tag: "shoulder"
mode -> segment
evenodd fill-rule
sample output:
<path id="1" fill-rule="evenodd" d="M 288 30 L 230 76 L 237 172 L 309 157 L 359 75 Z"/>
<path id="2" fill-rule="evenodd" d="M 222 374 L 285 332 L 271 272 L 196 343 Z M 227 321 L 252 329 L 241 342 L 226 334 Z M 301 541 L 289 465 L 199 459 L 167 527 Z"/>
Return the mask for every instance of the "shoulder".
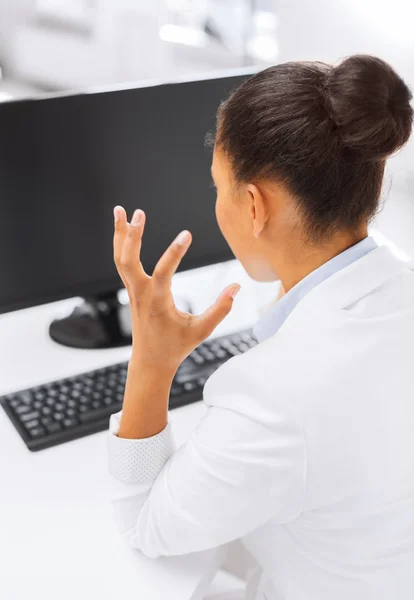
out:
<path id="1" fill-rule="evenodd" d="M 286 386 L 288 381 L 292 384 L 289 367 L 292 367 L 292 354 L 288 340 L 278 334 L 276 336 L 259 344 L 243 354 L 230 359 L 214 372 L 205 385 L 203 395 L 204 403 L 209 407 L 222 408 L 242 414 L 251 419 L 265 423 L 270 427 L 280 422 L 281 418 L 285 420 L 296 420 L 296 416 L 289 401 L 286 391 Z"/>
<path id="2" fill-rule="evenodd" d="M 269 389 L 269 382 L 277 386 L 277 382 L 282 380 L 284 375 L 290 378 L 293 369 L 297 371 L 301 366 L 299 361 L 318 362 L 318 348 L 325 344 L 329 340 L 337 338 L 338 330 L 343 330 L 346 325 L 346 315 L 337 310 L 325 314 L 320 318 L 309 320 L 288 320 L 275 335 L 258 344 L 246 352 L 232 358 L 226 362 L 211 376 L 206 385 L 214 387 L 218 386 L 227 391 L 236 387 L 255 394 L 259 391 L 266 393 Z"/>
<path id="3" fill-rule="evenodd" d="M 243 354 L 232 358 L 222 365 L 208 380 L 204 389 L 204 401 L 207 406 L 218 406 L 242 410 L 257 419 L 259 414 L 269 420 L 276 419 L 282 414 L 294 418 L 301 423 L 302 418 L 301 414 L 302 400 L 320 392 L 321 382 L 326 385 L 327 377 L 333 370 L 329 367 L 335 360 L 334 356 L 337 352 L 342 358 L 345 352 L 353 352 L 349 346 L 340 342 L 346 336 L 347 324 L 343 316 L 336 311 L 336 314 L 326 315 L 321 319 L 282 327 L 276 334 Z"/>

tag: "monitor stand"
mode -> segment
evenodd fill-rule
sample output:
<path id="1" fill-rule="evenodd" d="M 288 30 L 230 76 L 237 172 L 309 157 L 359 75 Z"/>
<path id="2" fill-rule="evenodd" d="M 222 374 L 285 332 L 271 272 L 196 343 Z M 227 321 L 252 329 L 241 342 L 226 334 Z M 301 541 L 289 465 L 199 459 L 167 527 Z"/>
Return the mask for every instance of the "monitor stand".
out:
<path id="1" fill-rule="evenodd" d="M 56 342 L 65 346 L 84 349 L 100 349 L 126 346 L 132 344 L 131 329 L 131 324 L 129 304 L 122 304 L 118 298 L 118 290 L 115 291 L 84 297 L 84 302 L 75 308 L 69 316 L 59 319 L 53 320 L 49 327 L 49 335 Z M 191 308 L 185 299 L 175 298 L 177 306 L 181 309 L 191 313 Z"/>

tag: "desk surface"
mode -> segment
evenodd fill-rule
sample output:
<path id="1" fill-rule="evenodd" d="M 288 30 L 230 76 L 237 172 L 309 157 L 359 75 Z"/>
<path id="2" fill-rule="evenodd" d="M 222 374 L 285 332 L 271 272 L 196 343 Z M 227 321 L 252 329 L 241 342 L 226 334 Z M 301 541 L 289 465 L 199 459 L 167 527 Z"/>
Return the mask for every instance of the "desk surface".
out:
<path id="1" fill-rule="evenodd" d="M 210 551 L 187 556 L 151 560 L 125 547 L 114 527 L 109 499 L 106 454 L 106 431 L 36 453 L 28 451 L 4 412 L 0 411 L 0 599 L 5 600 L 58 600 L 158 599 L 182 600 L 199 598 L 202 583 L 209 571 L 215 569 L 216 552 Z M 72 299 L 0 316 L 0 395 L 9 392 L 128 359 L 130 348 L 96 351 L 71 349 L 57 345 L 48 337 L 47 330 L 51 319 L 68 312 L 80 299 Z M 185 293 L 197 291 L 199 303 L 192 298 L 197 310 L 203 310 L 214 298 L 209 294 L 218 292 L 230 282 L 238 281 L 243 285 L 232 313 L 216 331 L 216 335 L 251 325 L 257 317 L 257 298 L 263 304 L 277 294 L 277 284 L 256 284 L 248 279 L 236 262 L 176 275 L 173 286 L 173 293 Z M 173 411 L 171 415 L 177 444 L 183 443 L 204 412 L 204 405 L 200 402 Z"/>

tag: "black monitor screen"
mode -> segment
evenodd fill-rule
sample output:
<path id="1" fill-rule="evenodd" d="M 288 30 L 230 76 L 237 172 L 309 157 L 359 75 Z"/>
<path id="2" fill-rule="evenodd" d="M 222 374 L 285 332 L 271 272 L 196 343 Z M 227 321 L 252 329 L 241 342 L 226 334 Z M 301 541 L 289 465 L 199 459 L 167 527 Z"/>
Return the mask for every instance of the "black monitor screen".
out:
<path id="1" fill-rule="evenodd" d="M 0 313 L 67 297 L 104 292 L 122 286 L 114 268 L 112 251 L 113 207 L 118 204 L 127 208 L 129 219 L 134 208 L 141 208 L 148 214 L 142 253 L 143 265 L 149 274 L 166 247 L 183 228 L 193 233 L 193 243 L 181 265 L 182 270 L 234 258 L 218 228 L 215 217 L 215 195 L 210 174 L 211 150 L 205 146 L 205 134 L 214 128 L 216 111 L 220 102 L 248 76 L 238 75 L 229 77 L 58 97 L 11 102 L 0 105 Z"/>

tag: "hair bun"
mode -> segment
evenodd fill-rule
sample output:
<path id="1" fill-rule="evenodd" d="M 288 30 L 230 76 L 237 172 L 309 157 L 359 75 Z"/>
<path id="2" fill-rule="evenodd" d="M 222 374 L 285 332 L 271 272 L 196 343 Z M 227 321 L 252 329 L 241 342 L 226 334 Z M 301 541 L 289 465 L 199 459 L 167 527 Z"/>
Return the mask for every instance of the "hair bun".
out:
<path id="1" fill-rule="evenodd" d="M 411 91 L 390 65 L 378 58 L 367 55 L 354 55 L 344 60 L 337 66 L 332 68 L 327 77 L 326 84 L 327 101 L 330 107 L 331 116 L 337 127 L 342 144 L 368 161 L 383 160 L 403 146 L 409 138 L 412 126 L 413 110 L 410 104 L 412 97 Z"/>

